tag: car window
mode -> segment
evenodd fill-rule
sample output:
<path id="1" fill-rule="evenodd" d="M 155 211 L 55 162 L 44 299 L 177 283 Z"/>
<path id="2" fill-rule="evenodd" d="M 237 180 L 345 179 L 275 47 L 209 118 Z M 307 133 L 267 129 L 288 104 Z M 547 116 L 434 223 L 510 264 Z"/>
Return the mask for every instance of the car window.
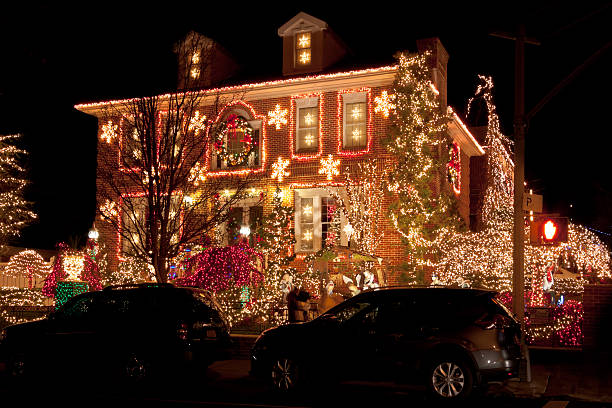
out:
<path id="1" fill-rule="evenodd" d="M 332 312 L 340 323 L 344 323 L 349 321 L 358 315 L 362 311 L 369 307 L 372 303 L 368 301 L 363 300 L 361 301 L 356 301 L 348 303 L 344 307 L 333 310 Z"/>
<path id="2" fill-rule="evenodd" d="M 81 297 L 74 298 L 70 301 L 62 308 L 56 313 L 56 317 L 60 319 L 82 319 L 91 317 L 93 315 L 94 307 L 94 296 L 83 296 Z"/>

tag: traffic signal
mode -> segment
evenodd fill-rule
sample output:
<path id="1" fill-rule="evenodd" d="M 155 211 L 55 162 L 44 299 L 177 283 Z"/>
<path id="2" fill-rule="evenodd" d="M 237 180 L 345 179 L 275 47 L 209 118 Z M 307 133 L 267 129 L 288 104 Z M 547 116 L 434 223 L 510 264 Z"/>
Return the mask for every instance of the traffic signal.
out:
<path id="1" fill-rule="evenodd" d="M 568 217 L 554 217 L 540 216 L 530 223 L 530 241 L 532 245 L 556 245 L 563 242 L 567 242 L 568 238 Z"/>

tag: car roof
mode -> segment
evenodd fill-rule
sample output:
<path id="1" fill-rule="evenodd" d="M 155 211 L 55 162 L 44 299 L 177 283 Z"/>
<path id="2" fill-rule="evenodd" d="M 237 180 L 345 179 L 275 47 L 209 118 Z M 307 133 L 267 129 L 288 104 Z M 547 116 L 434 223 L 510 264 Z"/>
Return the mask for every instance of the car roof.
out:
<path id="1" fill-rule="evenodd" d="M 483 296 L 481 295 L 495 296 L 498 292 L 492 290 L 477 288 L 465 288 L 441 286 L 390 286 L 384 287 L 370 289 L 359 294 L 359 296 L 372 296 L 376 297 L 381 296 L 392 296 L 397 295 L 401 296 L 408 295 L 445 296 L 453 296 L 457 295 L 462 296 Z"/>

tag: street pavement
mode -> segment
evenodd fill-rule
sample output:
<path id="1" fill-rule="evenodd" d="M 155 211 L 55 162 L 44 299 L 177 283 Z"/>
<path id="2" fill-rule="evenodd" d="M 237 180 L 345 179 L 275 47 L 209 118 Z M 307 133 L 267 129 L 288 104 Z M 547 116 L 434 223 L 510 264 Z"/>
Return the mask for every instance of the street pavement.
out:
<path id="1" fill-rule="evenodd" d="M 100 379 L 91 382 L 86 378 L 71 380 L 56 377 L 45 383 L 28 383 L 16 388 L 0 382 L 0 408 L 42 405 L 80 406 L 131 407 L 268 407 L 272 408 L 293 407 L 373 407 L 377 408 L 403 406 L 432 408 L 441 405 L 429 397 L 422 387 L 398 387 L 391 384 L 347 383 L 327 390 L 314 390 L 306 394 L 290 397 L 275 396 L 269 393 L 266 386 L 248 375 L 250 366 L 244 349 L 231 359 L 217 362 L 211 365 L 207 371 L 199 376 L 190 378 L 166 378 L 158 383 L 128 388 L 115 388 Z M 610 360 L 609 354 L 556 350 L 531 350 L 530 355 L 532 363 L 532 381 L 528 383 L 511 381 L 492 385 L 486 392 L 479 394 L 463 406 L 480 407 L 565 408 L 612 407 L 611 378 L 607 371 Z"/>

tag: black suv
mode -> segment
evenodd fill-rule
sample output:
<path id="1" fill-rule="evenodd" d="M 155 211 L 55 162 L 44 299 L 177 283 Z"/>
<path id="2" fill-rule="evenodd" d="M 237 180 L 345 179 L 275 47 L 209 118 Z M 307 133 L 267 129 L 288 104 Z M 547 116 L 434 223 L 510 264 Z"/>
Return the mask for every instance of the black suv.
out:
<path id="1" fill-rule="evenodd" d="M 329 382 L 335 380 L 394 381 L 398 383 L 425 384 L 435 396 L 448 400 L 466 398 L 472 391 L 474 386 L 484 384 L 489 380 L 503 380 L 517 375 L 520 358 L 520 326 L 513 316 L 495 297 L 496 292 L 473 289 L 433 288 L 412 288 L 376 289 L 362 293 L 336 306 L 310 322 L 280 326 L 263 332 L 254 345 L 251 356 L 251 374 L 267 381 L 278 391 L 291 391 L 315 380 Z"/>
<path id="2" fill-rule="evenodd" d="M 204 368 L 214 361 L 228 357 L 230 340 L 227 321 L 213 296 L 207 291 L 170 285 L 143 284 L 137 285 L 108 287 L 101 291 L 85 293 L 73 298 L 46 319 L 7 327 L 2 332 L 0 347 L 0 357 L 5 360 L 8 374 L 18 377 L 41 372 L 54 374 L 67 368 L 67 373 L 79 373 L 83 369 L 90 373 L 130 380 L 142 380 L 159 369 L 159 373 L 175 368 Z"/>

